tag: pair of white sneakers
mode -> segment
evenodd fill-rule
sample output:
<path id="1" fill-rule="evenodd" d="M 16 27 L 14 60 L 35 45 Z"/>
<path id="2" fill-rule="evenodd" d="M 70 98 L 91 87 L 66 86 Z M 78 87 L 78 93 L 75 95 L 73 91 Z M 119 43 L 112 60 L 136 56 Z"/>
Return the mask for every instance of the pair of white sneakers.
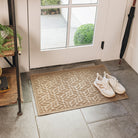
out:
<path id="1" fill-rule="evenodd" d="M 97 75 L 96 80 L 94 82 L 95 87 L 101 92 L 101 94 L 105 96 L 106 97 L 110 98 L 115 96 L 115 93 L 120 94 L 124 94 L 126 90 L 125 89 L 123 85 L 119 83 L 119 82 L 115 77 L 108 74 L 109 73 L 104 72 L 104 77 L 102 77 L 98 72 Z"/>

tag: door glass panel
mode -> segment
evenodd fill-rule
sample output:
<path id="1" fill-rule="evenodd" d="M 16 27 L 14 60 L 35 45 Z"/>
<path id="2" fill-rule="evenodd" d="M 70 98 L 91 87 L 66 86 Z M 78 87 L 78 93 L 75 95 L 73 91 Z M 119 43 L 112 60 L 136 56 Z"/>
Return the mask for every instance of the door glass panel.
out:
<path id="1" fill-rule="evenodd" d="M 55 5 L 57 5 L 68 4 L 68 1 L 70 0 L 41 0 L 41 6 Z"/>
<path id="2" fill-rule="evenodd" d="M 93 3 L 93 4 L 98 2 L 98 0 L 72 0 L 72 4 L 82 4 Z"/>
<path id="3" fill-rule="evenodd" d="M 76 46 L 87 45 L 91 45 L 93 44 L 94 28 L 95 24 L 96 10 L 96 6 L 92 7 L 82 7 L 72 8 L 71 13 L 71 18 L 70 35 L 70 41 L 69 46 Z"/>
<path id="4" fill-rule="evenodd" d="M 41 12 L 41 50 L 49 49 L 62 48 L 66 47 L 66 42 L 67 26 L 68 9 L 69 8 L 57 8 L 53 9 L 42 9 Z"/>

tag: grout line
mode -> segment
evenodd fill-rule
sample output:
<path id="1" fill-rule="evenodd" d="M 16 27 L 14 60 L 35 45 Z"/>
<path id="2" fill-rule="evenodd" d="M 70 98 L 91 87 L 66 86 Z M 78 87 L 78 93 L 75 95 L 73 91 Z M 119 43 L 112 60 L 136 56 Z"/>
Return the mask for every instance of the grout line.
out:
<path id="1" fill-rule="evenodd" d="M 31 83 L 30 82 L 31 87 L 32 91 L 31 89 L 32 101 L 35 114 L 35 116 L 38 116 L 36 105 L 34 97 L 33 91 Z"/>
<path id="2" fill-rule="evenodd" d="M 31 79 L 29 74 L 28 83 L 28 87 L 30 87 L 30 92 L 33 106 L 34 110 L 35 116 L 38 116 L 35 102 L 33 90 L 32 85 Z"/>
<path id="3" fill-rule="evenodd" d="M 96 123 L 103 121 L 106 121 L 112 119 L 114 119 L 118 117 L 129 116 L 131 116 L 128 111 L 129 110 L 125 110 L 128 112 L 126 113 L 125 113 L 122 115 L 113 116 L 103 119 L 91 122 L 87 123 L 89 124 Z M 126 109 L 122 103 L 121 101 L 116 101 L 120 104 Z"/>
<path id="4" fill-rule="evenodd" d="M 37 122 L 36 118 L 37 116 L 37 112 L 35 106 L 33 92 L 32 87 L 30 79 L 30 76 L 28 80 L 28 86 L 32 89 L 30 90 L 32 101 L 27 103 L 31 103 L 32 105 L 34 115 L 35 119 L 35 123 L 36 125 L 38 137 L 40 138 L 40 134 Z"/>
<path id="5" fill-rule="evenodd" d="M 40 134 L 37 121 L 37 110 L 35 104 L 36 106 L 35 102 L 33 92 L 31 81 L 29 78 L 29 84 L 31 88 L 32 102 L 33 109 L 35 118 L 36 128 L 37 126 L 38 137 L 40 138 Z"/>
<path id="6" fill-rule="evenodd" d="M 137 123 L 133 115 L 128 109 L 124 103 L 120 101 L 123 106 L 127 111 L 130 117 L 131 117 L 135 124 L 137 124 Z"/>
<path id="7" fill-rule="evenodd" d="M 109 118 L 99 120 L 97 121 L 89 122 L 88 124 L 98 123 L 99 122 L 106 121 L 120 117 L 129 116 L 131 116 L 127 113 L 125 114 L 112 117 L 107 117 Z"/>
<path id="8" fill-rule="evenodd" d="M 127 112 L 128 112 L 123 114 L 123 115 L 112 116 L 105 119 L 97 120 L 97 121 L 89 122 L 87 123 L 87 121 L 85 120 L 85 117 L 84 117 L 84 120 L 86 121 L 87 124 L 97 123 L 102 121 L 106 121 L 111 119 L 114 119 L 119 117 L 130 116 L 131 117 L 131 115 L 128 110 L 124 107 L 123 103 L 121 101 L 117 101 L 118 103 L 121 104 L 123 107 L 126 109 Z M 82 111 L 81 112 L 83 114 Z M 84 116 L 84 115 L 83 116 Z M 136 123 L 136 122 L 135 123 Z"/>
<path id="9" fill-rule="evenodd" d="M 90 133 L 92 138 L 93 138 L 93 135 L 88 125 L 82 112 L 80 108 L 80 111 L 85 122 L 88 129 Z"/>
<path id="10" fill-rule="evenodd" d="M 38 116 L 35 115 L 35 111 L 34 106 L 32 101 L 32 104 L 33 108 L 35 119 L 35 121 L 37 129 L 38 137 L 40 138 L 40 134 L 38 126 L 36 117 Z"/>

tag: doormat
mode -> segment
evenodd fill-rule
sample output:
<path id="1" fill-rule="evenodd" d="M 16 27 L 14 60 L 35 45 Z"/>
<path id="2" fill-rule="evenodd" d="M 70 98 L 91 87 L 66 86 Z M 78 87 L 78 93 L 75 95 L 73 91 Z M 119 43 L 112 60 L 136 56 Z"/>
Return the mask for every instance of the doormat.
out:
<path id="1" fill-rule="evenodd" d="M 88 67 L 83 68 L 71 69 L 53 72 L 39 74 L 35 74 L 31 75 L 31 79 L 34 96 L 37 109 L 38 115 L 45 115 L 49 114 L 54 113 L 70 110 L 82 108 L 90 106 L 95 105 L 111 102 L 128 98 L 127 94 L 119 95 L 117 95 L 113 98 L 107 98 L 102 95 L 101 94 L 94 86 L 93 83 L 96 77 L 96 73 L 99 72 L 102 76 L 104 71 L 108 72 L 108 71 L 104 65 L 100 65 L 96 66 Z"/>

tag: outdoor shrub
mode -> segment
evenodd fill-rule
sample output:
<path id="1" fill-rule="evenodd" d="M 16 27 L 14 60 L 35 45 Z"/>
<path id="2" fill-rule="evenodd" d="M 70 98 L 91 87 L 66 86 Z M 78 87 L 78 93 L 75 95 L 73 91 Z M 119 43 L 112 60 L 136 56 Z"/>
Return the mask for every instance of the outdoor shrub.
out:
<path id="1" fill-rule="evenodd" d="M 86 24 L 82 25 L 78 28 L 77 29 L 74 36 L 74 43 L 77 47 L 77 45 L 82 45 L 91 44 L 93 41 L 94 27 L 94 25 L 92 24 Z"/>
<path id="2" fill-rule="evenodd" d="M 60 0 L 41 0 L 41 6 L 52 5 L 56 5 L 60 4 Z M 57 14 L 61 13 L 60 12 L 59 8 L 56 8 L 52 9 L 43 9 L 41 10 L 41 14 L 48 15 L 46 14 L 51 14 L 53 12 Z"/>
<path id="3" fill-rule="evenodd" d="M 55 5 L 60 4 L 60 0 L 41 0 L 41 4 L 42 6 L 49 5 Z"/>
<path id="4" fill-rule="evenodd" d="M 46 0 L 41 0 L 41 6 L 45 6 L 46 2 Z"/>
<path id="5" fill-rule="evenodd" d="M 49 5 L 53 5 L 60 4 L 60 0 L 46 0 L 47 4 Z"/>

